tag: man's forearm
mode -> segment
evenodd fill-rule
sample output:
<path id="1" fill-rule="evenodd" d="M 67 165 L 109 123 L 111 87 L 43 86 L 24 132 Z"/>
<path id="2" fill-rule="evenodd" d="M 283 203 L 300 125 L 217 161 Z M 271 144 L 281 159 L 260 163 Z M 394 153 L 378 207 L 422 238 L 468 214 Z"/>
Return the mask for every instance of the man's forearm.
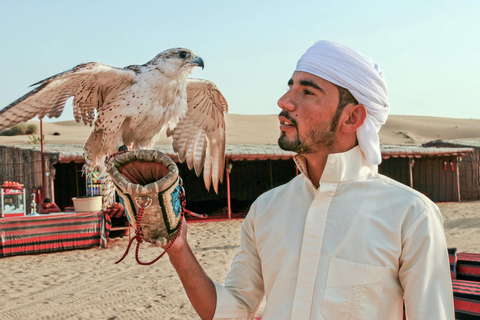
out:
<path id="1" fill-rule="evenodd" d="M 199 315 L 203 320 L 212 319 L 214 315 L 217 301 L 215 286 L 210 278 L 206 274 L 193 253 L 189 245 L 187 243 L 177 250 L 169 252 L 170 261 L 178 274 L 190 301 Z"/>

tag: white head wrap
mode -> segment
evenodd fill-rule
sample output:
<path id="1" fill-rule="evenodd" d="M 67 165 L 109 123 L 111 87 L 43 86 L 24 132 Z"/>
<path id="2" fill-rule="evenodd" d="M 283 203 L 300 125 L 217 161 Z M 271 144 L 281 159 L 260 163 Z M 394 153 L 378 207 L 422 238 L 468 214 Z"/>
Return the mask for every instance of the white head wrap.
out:
<path id="1" fill-rule="evenodd" d="M 348 89 L 358 102 L 366 107 L 367 111 L 367 116 L 365 122 L 357 131 L 357 137 L 359 145 L 368 163 L 372 165 L 377 165 L 382 162 L 378 132 L 387 119 L 389 111 L 389 105 L 386 85 L 383 73 L 379 66 L 369 58 L 352 49 L 340 44 L 327 41 L 318 41 L 304 53 L 297 64 L 296 71 L 302 71 L 312 74 L 344 88 Z"/>

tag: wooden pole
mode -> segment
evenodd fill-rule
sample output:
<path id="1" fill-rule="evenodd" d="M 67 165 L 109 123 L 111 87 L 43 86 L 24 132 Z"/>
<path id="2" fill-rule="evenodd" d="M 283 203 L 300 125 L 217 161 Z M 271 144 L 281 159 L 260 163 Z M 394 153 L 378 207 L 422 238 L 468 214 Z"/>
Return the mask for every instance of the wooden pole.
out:
<path id="1" fill-rule="evenodd" d="M 231 202 L 230 183 L 230 177 L 231 167 L 229 167 L 229 162 L 227 158 L 226 160 L 226 164 L 227 182 L 227 194 L 228 212 L 228 218 L 230 221 L 232 212 L 231 211 Z"/>
<path id="2" fill-rule="evenodd" d="M 461 196 L 460 183 L 459 166 L 459 158 L 456 158 L 456 167 L 455 165 L 456 170 L 456 174 L 457 192 L 458 202 L 461 202 Z"/>
<path id="3" fill-rule="evenodd" d="M 43 201 L 45 197 L 45 169 L 44 148 L 43 129 L 43 121 L 44 120 L 40 119 L 40 130 L 41 150 L 41 164 L 42 184 L 41 193 L 40 197 L 39 202 L 43 202 Z"/>
<path id="4" fill-rule="evenodd" d="M 414 185 L 413 180 L 413 168 L 415 160 L 413 158 L 409 158 L 409 172 L 410 186 L 411 188 L 415 187 L 412 185 Z"/>

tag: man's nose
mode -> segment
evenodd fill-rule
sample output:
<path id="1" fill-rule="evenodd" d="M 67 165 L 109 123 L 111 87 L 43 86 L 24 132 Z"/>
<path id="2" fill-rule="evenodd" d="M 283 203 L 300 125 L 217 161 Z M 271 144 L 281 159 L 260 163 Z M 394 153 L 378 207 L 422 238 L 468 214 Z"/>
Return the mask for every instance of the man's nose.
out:
<path id="1" fill-rule="evenodd" d="M 282 97 L 281 96 L 277 102 L 277 105 L 283 110 L 291 111 L 295 109 L 295 105 L 293 102 L 293 100 L 290 91 L 287 91 Z"/>

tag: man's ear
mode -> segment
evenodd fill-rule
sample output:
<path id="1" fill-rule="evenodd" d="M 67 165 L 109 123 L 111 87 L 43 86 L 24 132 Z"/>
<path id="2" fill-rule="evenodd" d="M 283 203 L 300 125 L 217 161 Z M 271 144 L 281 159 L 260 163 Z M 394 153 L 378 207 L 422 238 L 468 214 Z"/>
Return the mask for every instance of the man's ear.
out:
<path id="1" fill-rule="evenodd" d="M 344 112 L 346 116 L 345 120 L 343 122 L 343 131 L 347 133 L 355 132 L 365 121 L 367 115 L 367 111 L 364 105 L 360 104 L 352 104 L 346 106 Z"/>

